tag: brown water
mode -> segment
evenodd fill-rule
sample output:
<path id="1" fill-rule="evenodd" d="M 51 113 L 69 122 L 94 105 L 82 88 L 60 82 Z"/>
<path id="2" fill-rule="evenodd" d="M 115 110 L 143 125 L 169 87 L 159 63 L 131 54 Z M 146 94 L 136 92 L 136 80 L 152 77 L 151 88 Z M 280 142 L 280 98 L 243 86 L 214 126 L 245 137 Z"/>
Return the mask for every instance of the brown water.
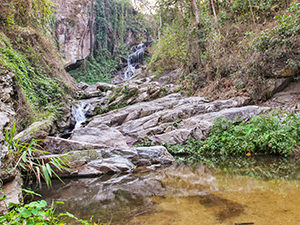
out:
<path id="1" fill-rule="evenodd" d="M 229 225 L 240 224 L 279 225 L 300 225 L 300 181 L 297 177 L 300 173 L 299 167 L 300 163 L 274 159 L 264 160 L 251 159 L 248 163 L 238 162 L 238 166 L 230 164 L 230 168 L 223 167 L 212 170 L 202 164 L 194 167 L 184 165 L 174 166 L 158 171 L 145 174 L 108 176 L 99 178 L 71 180 L 67 181 L 65 185 L 56 182 L 51 190 L 44 189 L 42 193 L 45 199 L 65 201 L 65 204 L 59 210 L 67 210 L 82 218 L 87 219 L 94 215 L 94 222 L 100 221 L 104 224 L 121 224 L 140 225 L 144 224 L 171 225 L 193 225 L 197 224 L 204 225 L 224 224 Z"/>

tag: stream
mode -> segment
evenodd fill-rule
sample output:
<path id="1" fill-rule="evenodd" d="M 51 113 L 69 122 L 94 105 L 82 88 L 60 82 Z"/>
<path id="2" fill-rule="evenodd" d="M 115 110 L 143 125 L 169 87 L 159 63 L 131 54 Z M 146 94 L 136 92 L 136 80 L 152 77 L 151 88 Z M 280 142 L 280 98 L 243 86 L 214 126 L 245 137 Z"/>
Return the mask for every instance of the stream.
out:
<path id="1" fill-rule="evenodd" d="M 235 158 L 229 159 L 220 159 L 211 163 L 209 167 L 200 161 L 192 166 L 183 164 L 176 164 L 164 169 L 157 169 L 150 172 L 142 169 L 138 172 L 133 174 L 106 175 L 101 177 L 80 179 L 65 179 L 65 185 L 55 180 L 51 189 L 44 187 L 36 192 L 42 193 L 43 199 L 50 201 L 64 201 L 65 205 L 59 205 L 58 211 L 68 211 L 83 219 L 88 219 L 93 216 L 93 221 L 105 224 L 125 224 L 140 225 L 145 224 L 174 225 L 199 224 L 203 225 L 222 224 L 230 225 L 237 224 L 257 224 L 261 225 L 280 224 L 300 224 L 300 194 L 299 190 L 300 182 L 300 160 L 274 157 L 256 157 L 239 159 Z"/>

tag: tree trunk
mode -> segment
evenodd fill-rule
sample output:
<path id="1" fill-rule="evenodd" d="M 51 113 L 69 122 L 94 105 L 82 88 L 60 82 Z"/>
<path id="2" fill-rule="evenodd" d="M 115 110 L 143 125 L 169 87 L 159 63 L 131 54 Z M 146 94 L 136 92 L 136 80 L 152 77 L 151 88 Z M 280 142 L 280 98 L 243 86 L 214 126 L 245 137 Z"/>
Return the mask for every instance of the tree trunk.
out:
<path id="1" fill-rule="evenodd" d="M 91 11 L 89 24 L 90 36 L 90 54 L 92 57 L 93 53 L 93 37 L 94 31 L 93 33 L 94 21 L 94 0 L 91 0 Z"/>
<path id="2" fill-rule="evenodd" d="M 255 24 L 256 23 L 254 15 L 253 8 L 251 2 L 251 0 L 248 0 L 251 13 L 253 22 Z"/>
<path id="3" fill-rule="evenodd" d="M 196 20 L 196 23 L 199 24 L 200 23 L 199 10 L 198 9 L 196 0 L 193 0 L 193 9 Z"/>
<path id="4" fill-rule="evenodd" d="M 158 19 L 160 19 L 159 23 L 158 32 L 158 38 L 160 42 L 161 34 L 162 21 L 162 17 L 161 12 L 160 10 L 160 18 Z"/>
<path id="5" fill-rule="evenodd" d="M 219 25 L 217 16 L 214 4 L 214 0 L 211 0 L 211 5 L 213 13 L 214 16 L 217 29 L 219 30 Z"/>

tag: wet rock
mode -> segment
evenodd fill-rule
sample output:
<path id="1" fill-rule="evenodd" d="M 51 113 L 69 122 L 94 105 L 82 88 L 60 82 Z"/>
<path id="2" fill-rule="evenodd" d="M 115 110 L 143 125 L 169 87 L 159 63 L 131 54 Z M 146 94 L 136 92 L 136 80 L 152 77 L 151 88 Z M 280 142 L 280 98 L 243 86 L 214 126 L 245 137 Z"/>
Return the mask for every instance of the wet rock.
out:
<path id="1" fill-rule="evenodd" d="M 96 128 L 92 128 L 88 127 L 74 130 L 72 135 L 70 139 L 71 140 L 88 143 L 93 144 L 97 144 L 107 146 L 109 146 L 113 148 L 120 148 L 120 147 L 124 148 L 128 147 L 126 140 L 122 133 L 115 128 L 106 126 L 107 125 L 102 125 Z"/>

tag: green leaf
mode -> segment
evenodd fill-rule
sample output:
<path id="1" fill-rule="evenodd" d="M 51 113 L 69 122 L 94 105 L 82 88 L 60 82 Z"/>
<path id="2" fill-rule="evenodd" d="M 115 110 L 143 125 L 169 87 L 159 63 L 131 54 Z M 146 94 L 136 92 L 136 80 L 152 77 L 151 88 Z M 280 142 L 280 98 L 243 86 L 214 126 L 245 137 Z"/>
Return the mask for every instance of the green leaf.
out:
<path id="1" fill-rule="evenodd" d="M 28 217 L 32 216 L 32 214 L 29 210 L 25 208 L 22 208 L 18 211 L 20 212 L 20 216 L 24 218 L 30 218 Z"/>

